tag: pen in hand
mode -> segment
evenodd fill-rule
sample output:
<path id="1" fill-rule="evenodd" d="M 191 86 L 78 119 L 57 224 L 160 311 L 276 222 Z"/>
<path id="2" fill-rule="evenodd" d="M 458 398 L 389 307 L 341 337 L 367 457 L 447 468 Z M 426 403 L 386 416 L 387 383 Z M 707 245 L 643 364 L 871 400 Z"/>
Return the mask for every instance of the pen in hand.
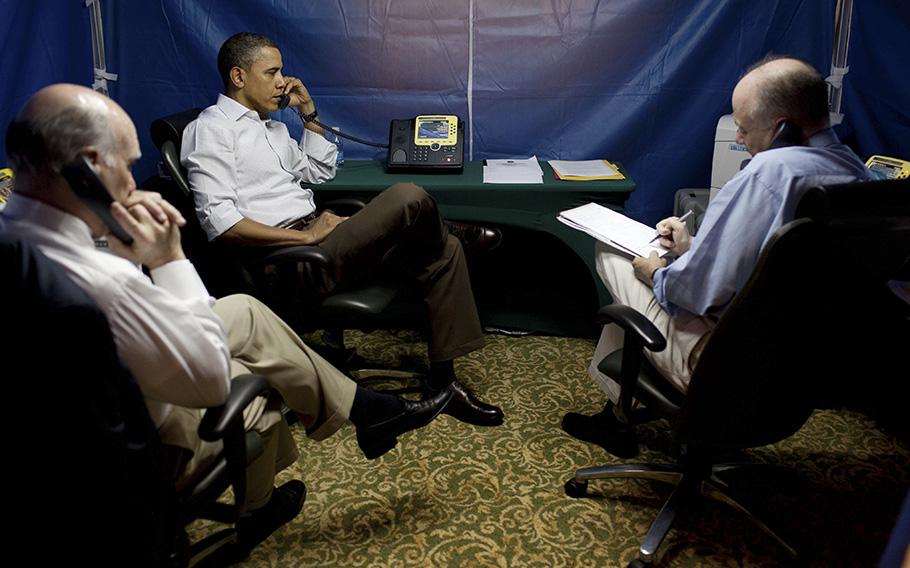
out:
<path id="1" fill-rule="evenodd" d="M 693 210 L 690 209 L 682 216 L 678 218 L 678 222 L 684 222 L 693 214 Z M 650 240 L 648 244 L 652 244 L 661 237 L 660 233 L 659 233 Z"/>

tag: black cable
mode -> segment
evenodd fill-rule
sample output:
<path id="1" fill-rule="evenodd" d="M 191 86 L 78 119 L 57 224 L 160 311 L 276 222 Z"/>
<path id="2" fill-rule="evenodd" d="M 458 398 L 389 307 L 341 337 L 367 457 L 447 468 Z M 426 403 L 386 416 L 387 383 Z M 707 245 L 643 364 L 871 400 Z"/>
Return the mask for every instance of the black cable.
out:
<path id="1" fill-rule="evenodd" d="M 343 133 L 336 129 L 323 124 L 314 118 L 307 120 L 303 115 L 299 115 L 304 122 L 311 122 L 321 127 L 325 130 L 333 133 L 338 136 L 362 144 L 382 148 L 389 148 L 389 144 L 382 144 L 368 141 Z"/>

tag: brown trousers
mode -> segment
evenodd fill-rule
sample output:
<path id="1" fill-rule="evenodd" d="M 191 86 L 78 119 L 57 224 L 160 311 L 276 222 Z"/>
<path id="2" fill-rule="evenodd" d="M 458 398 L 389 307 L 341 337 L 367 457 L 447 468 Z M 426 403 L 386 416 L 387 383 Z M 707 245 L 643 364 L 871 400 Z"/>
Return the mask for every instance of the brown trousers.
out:
<path id="1" fill-rule="evenodd" d="M 429 358 L 431 362 L 447 361 L 482 347 L 484 340 L 469 278 L 468 271 L 461 243 L 448 233 L 432 197 L 421 188 L 411 183 L 398 183 L 383 191 L 369 202 L 366 207 L 339 225 L 319 246 L 334 258 L 336 270 L 321 283 L 322 292 L 327 294 L 337 287 L 347 288 L 369 280 L 379 271 L 401 276 L 415 284 L 421 293 L 429 314 Z"/>

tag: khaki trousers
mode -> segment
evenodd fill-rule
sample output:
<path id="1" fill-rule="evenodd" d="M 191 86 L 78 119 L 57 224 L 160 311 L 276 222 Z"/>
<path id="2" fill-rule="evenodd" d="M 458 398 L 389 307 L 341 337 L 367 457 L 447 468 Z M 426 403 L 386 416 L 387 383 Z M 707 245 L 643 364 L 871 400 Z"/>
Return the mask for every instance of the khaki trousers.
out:
<path id="1" fill-rule="evenodd" d="M 217 301 L 213 310 L 223 321 L 231 357 L 231 377 L 249 373 L 264 375 L 274 390 L 272 397 L 256 399 L 244 412 L 245 427 L 261 431 L 265 447 L 263 454 L 247 467 L 247 508 L 254 509 L 266 505 L 271 495 L 275 474 L 295 462 L 298 456 L 297 449 L 286 423 L 280 413 L 281 399 L 297 413 L 310 438 L 321 440 L 331 435 L 347 422 L 357 385 L 313 351 L 270 309 L 254 298 L 243 295 L 232 295 Z M 178 487 L 185 484 L 221 451 L 220 443 L 204 442 L 194 435 L 193 455 L 178 479 Z M 184 427 L 186 433 L 195 433 L 202 413 L 199 409 L 175 408 L 162 428 Z"/>
<path id="2" fill-rule="evenodd" d="M 685 391 L 703 345 L 714 325 L 710 319 L 699 317 L 689 319 L 672 317 L 660 307 L 651 289 L 635 277 L 631 261 L 608 245 L 598 242 L 596 246 L 596 269 L 615 302 L 632 307 L 647 317 L 667 339 L 667 347 L 661 352 L 645 351 L 646 358 L 680 391 Z M 620 388 L 618 383 L 598 370 L 597 366 L 603 358 L 622 347 L 624 332 L 617 325 L 610 324 L 604 326 L 588 370 L 589 374 L 613 402 L 618 402 Z"/>

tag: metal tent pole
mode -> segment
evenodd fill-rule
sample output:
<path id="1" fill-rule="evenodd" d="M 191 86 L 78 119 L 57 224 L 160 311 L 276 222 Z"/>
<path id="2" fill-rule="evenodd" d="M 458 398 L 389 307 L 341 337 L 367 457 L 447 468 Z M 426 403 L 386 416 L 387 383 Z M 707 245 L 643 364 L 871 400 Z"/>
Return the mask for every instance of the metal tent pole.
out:
<path id="1" fill-rule="evenodd" d="M 843 91 L 843 80 L 849 69 L 847 62 L 852 16 L 852 0 L 838 0 L 835 15 L 835 40 L 833 49 L 830 75 L 825 79 L 829 86 L 829 109 L 831 125 L 841 124 L 844 116 L 841 112 L 841 107 Z"/>
<path id="2" fill-rule="evenodd" d="M 107 71 L 106 67 L 104 41 L 101 7 L 101 0 L 84 0 L 85 6 L 89 8 L 91 12 L 91 25 L 93 60 L 93 80 L 92 88 L 97 91 L 105 95 L 109 95 L 108 85 L 107 81 L 117 81 L 117 75 Z"/>

